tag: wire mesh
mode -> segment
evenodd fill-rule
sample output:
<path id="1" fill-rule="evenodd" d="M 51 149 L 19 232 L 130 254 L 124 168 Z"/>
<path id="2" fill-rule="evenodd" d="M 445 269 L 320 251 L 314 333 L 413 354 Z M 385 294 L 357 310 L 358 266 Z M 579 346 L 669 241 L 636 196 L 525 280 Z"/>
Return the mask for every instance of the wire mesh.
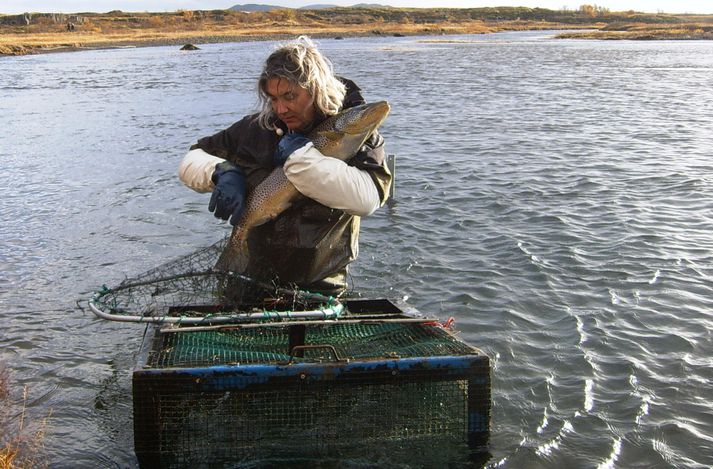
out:
<path id="1" fill-rule="evenodd" d="M 367 377 L 345 383 L 326 381 L 277 389 L 245 389 L 213 393 L 156 393 L 151 401 L 139 401 L 139 405 L 151 406 L 137 411 L 152 414 L 160 426 L 140 420 L 134 431 L 138 438 L 137 453 L 147 467 L 230 466 L 266 458 L 290 459 L 335 457 L 356 459 L 373 454 L 375 448 L 409 448 L 401 456 L 413 458 L 413 454 L 439 459 L 447 458 L 449 453 L 443 450 L 449 445 L 465 449 L 468 436 L 468 380 L 420 380 L 414 381 L 398 380 L 388 383 L 374 383 Z M 392 463 L 396 453 L 389 451 L 388 457 Z"/>
<path id="2" fill-rule="evenodd" d="M 152 368 L 195 367 L 241 364 L 270 364 L 290 361 L 290 350 L 289 327 L 264 327 L 255 329 L 196 332 L 180 332 L 160 335 L 157 339 L 146 366 Z M 306 327 L 304 343 L 308 345 L 327 344 L 333 346 L 339 357 L 349 359 L 405 358 L 452 355 L 459 356 L 475 353 L 473 348 L 455 338 L 439 326 L 415 323 L 380 323 L 335 323 Z M 318 360 L 329 360 L 333 357 L 321 349 L 305 351 L 304 357 L 293 358 L 293 362 L 306 362 Z"/>

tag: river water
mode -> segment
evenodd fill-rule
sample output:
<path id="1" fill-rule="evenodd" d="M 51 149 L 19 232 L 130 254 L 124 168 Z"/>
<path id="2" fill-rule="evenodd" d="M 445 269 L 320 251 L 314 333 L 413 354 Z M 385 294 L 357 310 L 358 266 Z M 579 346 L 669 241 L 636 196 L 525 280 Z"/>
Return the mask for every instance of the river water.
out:
<path id="1" fill-rule="evenodd" d="M 492 35 L 324 40 L 319 42 L 338 72 L 360 83 L 368 100 L 388 99 L 394 110 L 382 129 L 389 153 L 397 154 L 395 202 L 363 221 L 360 256 L 351 270 L 354 290 L 367 297 L 405 298 L 424 313 L 453 318 L 462 338 L 487 352 L 493 363 L 492 467 L 708 467 L 713 465 L 713 338 L 713 42 L 556 41 L 550 32 L 518 32 Z M 131 430 L 131 373 L 143 330 L 137 325 L 103 322 L 75 305 L 103 284 L 110 285 L 219 240 L 228 230 L 205 210 L 209 198 L 182 187 L 175 170 L 186 149 L 198 138 L 224 128 L 255 107 L 255 78 L 273 42 L 205 45 L 196 53 L 161 47 L 0 58 L 0 276 L 1 358 L 12 368 L 16 388 L 28 387 L 27 414 L 35 422 L 52 411 L 44 445 L 52 467 L 136 467 Z"/>

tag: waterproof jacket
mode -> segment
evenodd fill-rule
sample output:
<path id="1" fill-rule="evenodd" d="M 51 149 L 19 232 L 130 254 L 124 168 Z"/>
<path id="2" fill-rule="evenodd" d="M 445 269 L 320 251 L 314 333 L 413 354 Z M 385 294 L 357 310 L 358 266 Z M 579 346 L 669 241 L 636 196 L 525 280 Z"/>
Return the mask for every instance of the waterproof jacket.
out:
<path id="1" fill-rule="evenodd" d="M 248 240 L 250 262 L 244 274 L 259 280 L 274 282 L 278 285 L 295 285 L 308 291 L 336 294 L 346 289 L 347 265 L 358 256 L 359 217 L 328 207 L 304 196 L 273 220 L 251 230 Z M 228 128 L 211 136 L 200 139 L 191 149 L 199 149 L 239 165 L 245 172 L 249 194 L 274 170 L 273 156 L 280 138 L 276 131 L 263 128 L 258 123 L 256 113 L 245 117 Z M 368 172 L 377 187 L 382 205 L 387 200 L 392 177 L 386 166 L 383 138 L 375 131 L 360 150 L 347 164 Z M 347 88 L 343 109 L 365 103 L 358 87 L 352 81 L 340 78 Z M 288 129 L 278 120 L 272 124 L 286 133 Z"/>

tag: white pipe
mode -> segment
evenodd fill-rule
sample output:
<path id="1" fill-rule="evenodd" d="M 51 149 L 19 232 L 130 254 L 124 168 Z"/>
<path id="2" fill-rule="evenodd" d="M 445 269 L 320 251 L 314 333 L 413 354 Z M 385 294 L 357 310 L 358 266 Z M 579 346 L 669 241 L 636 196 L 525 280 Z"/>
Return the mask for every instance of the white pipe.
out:
<path id="1" fill-rule="evenodd" d="M 334 305 L 315 310 L 305 311 L 267 311 L 251 313 L 238 313 L 227 316 L 187 317 L 148 316 L 137 316 L 113 314 L 105 312 L 94 302 L 102 296 L 98 294 L 88 301 L 90 308 L 95 315 L 103 319 L 121 322 L 132 322 L 162 324 L 166 323 L 194 325 L 209 323 L 227 323 L 261 319 L 333 319 L 339 317 L 344 310 L 344 305 L 338 302 Z"/>

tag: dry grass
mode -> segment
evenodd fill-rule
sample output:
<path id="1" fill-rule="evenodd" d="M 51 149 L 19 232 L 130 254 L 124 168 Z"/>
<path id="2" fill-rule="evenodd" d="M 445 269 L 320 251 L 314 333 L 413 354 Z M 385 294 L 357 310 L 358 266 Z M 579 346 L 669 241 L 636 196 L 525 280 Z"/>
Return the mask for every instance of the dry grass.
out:
<path id="1" fill-rule="evenodd" d="M 709 40 L 713 39 L 713 26 L 709 23 L 694 23 L 660 24 L 625 23 L 615 23 L 607 26 L 598 31 L 579 33 L 564 33 L 557 36 L 559 38 L 582 39 L 597 39 L 658 40 Z"/>
<path id="2" fill-rule="evenodd" d="M 49 415 L 38 423 L 34 424 L 29 421 L 27 413 L 28 389 L 24 387 L 18 416 L 12 416 L 17 407 L 13 401 L 10 385 L 10 371 L 4 364 L 0 362 L 0 469 L 9 469 L 40 468 L 49 467 L 44 455 L 44 439 L 49 420 Z"/>
<path id="3" fill-rule="evenodd" d="M 29 13 L 22 15 L 0 15 L 0 54 L 11 55 L 51 51 L 90 48 L 198 43 L 233 42 L 261 39 L 281 39 L 302 34 L 318 37 L 382 35 L 431 35 L 488 33 L 511 30 L 570 29 L 609 29 L 614 26 L 639 21 L 647 31 L 602 31 L 573 37 L 618 38 L 707 38 L 710 33 L 705 27 L 713 23 L 713 16 L 649 15 L 632 12 L 613 13 L 606 10 L 592 12 L 537 9 L 514 7 L 463 9 L 432 8 L 428 9 L 384 8 L 334 8 L 319 10 L 304 10 L 282 9 L 265 12 L 246 13 L 227 10 L 196 11 L 182 10 L 172 13 L 130 13 L 118 11 L 100 14 L 88 13 L 70 15 L 55 13 Z M 700 23 L 701 28 L 689 30 L 686 23 Z"/>
<path id="4" fill-rule="evenodd" d="M 413 22 L 405 20 L 355 21 L 336 21 L 332 18 L 321 18 L 315 15 L 296 17 L 284 9 L 260 16 L 252 15 L 248 19 L 234 13 L 218 20 L 208 16 L 198 20 L 191 11 L 184 11 L 177 15 L 137 14 L 113 17 L 109 14 L 86 18 L 71 31 L 67 31 L 66 20 L 41 18 L 31 25 L 0 25 L 0 54 L 13 55 L 61 50 L 73 50 L 87 48 L 227 42 L 292 37 L 302 34 L 318 37 L 381 35 L 405 35 L 479 34 L 508 30 L 518 30 L 572 28 L 572 26 L 543 21 L 491 21 L 459 19 L 455 20 Z"/>

